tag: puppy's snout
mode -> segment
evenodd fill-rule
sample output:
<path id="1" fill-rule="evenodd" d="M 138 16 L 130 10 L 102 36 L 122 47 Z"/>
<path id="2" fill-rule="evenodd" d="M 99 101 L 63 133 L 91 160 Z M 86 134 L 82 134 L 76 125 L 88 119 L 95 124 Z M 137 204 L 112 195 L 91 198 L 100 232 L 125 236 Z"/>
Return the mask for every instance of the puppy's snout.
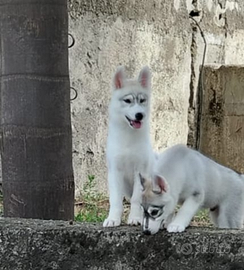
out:
<path id="1" fill-rule="evenodd" d="M 143 230 L 143 233 L 146 235 L 151 235 L 151 231 L 149 230 Z"/>
<path id="2" fill-rule="evenodd" d="M 143 118 L 143 114 L 141 113 L 136 113 L 135 117 L 137 121 L 141 121 Z"/>

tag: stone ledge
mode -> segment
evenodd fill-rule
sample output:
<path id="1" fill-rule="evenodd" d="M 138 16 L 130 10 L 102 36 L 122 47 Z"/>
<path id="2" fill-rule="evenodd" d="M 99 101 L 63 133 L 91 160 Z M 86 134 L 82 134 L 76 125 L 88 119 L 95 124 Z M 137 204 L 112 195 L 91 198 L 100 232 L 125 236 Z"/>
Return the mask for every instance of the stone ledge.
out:
<path id="1" fill-rule="evenodd" d="M 38 270 L 42 269 L 83 270 L 90 269 L 95 270 L 116 270 L 123 269 L 130 270 L 145 269 L 149 270 L 164 269 L 180 270 L 191 269 L 206 269 L 210 270 L 227 269 L 232 270 L 244 269 L 244 231 L 232 230 L 217 230 L 210 228 L 189 228 L 186 232 L 179 234 L 170 234 L 164 231 L 152 236 L 146 236 L 142 234 L 139 227 L 134 227 L 122 226 L 118 228 L 108 229 L 102 228 L 101 224 L 95 224 L 79 223 L 69 224 L 69 222 L 13 219 L 6 219 L 2 218 L 0 221 L 0 270 Z"/>

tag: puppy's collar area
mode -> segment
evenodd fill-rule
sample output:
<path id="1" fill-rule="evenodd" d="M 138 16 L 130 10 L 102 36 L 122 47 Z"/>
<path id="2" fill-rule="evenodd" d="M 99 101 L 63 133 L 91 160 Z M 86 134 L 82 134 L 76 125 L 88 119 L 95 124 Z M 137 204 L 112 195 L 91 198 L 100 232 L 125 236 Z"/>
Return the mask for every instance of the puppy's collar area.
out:
<path id="1" fill-rule="evenodd" d="M 140 129 L 142 125 L 142 121 L 137 120 L 133 120 L 126 116 L 125 116 L 129 123 L 131 127 L 136 129 Z"/>

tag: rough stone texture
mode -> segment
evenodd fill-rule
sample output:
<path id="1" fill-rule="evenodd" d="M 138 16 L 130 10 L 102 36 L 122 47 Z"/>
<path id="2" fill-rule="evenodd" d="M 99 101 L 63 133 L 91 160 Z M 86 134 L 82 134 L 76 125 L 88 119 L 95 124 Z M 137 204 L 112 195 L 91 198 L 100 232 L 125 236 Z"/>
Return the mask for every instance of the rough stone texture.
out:
<path id="1" fill-rule="evenodd" d="M 70 73 L 72 85 L 78 92 L 78 98 L 72 102 L 73 144 L 73 158 L 77 194 L 86 180 L 88 174 L 94 174 L 99 185 L 99 189 L 106 190 L 106 180 L 107 172 L 105 160 L 106 141 L 108 118 L 107 109 L 110 96 L 110 88 L 111 76 L 118 64 L 122 64 L 126 66 L 129 76 L 136 76 L 142 66 L 149 65 L 152 71 L 153 79 L 151 128 L 152 142 L 156 150 L 161 150 L 176 143 L 187 143 L 196 147 L 198 105 L 197 100 L 197 90 L 199 79 L 199 68 L 203 59 L 204 42 L 196 23 L 187 16 L 193 10 L 200 15 L 194 17 L 200 25 L 207 43 L 207 53 L 204 60 L 206 64 L 239 64 L 244 62 L 244 51 L 243 47 L 244 35 L 244 2 L 240 0 L 232 1 L 192 0 L 133 0 L 98 0 L 69 0 L 70 32 L 75 38 L 76 43 L 70 50 Z"/>
<path id="2" fill-rule="evenodd" d="M 243 269 L 244 261 L 244 231 L 232 230 L 219 230 L 199 228 L 189 228 L 186 232 L 179 234 L 170 234 L 162 231 L 155 235 L 151 236 L 146 236 L 142 234 L 139 227 L 129 227 L 125 226 L 113 229 L 104 229 L 98 224 L 77 224 L 71 225 L 67 222 L 53 221 L 27 220 L 0 219 L 0 269 L 5 270 L 76 270 L 100 270 L 111 269 L 118 270 L 122 269 L 131 270 L 153 269 L 182 270 L 194 269 L 205 270 L 216 270 L 223 269 L 234 270 Z"/>
<path id="3" fill-rule="evenodd" d="M 244 119 L 244 66 L 222 66 L 218 67 L 208 66 L 204 68 L 204 87 L 202 105 L 202 112 L 200 128 L 200 150 L 207 155 L 212 157 L 223 165 L 230 167 L 240 172 L 244 173 L 244 141 L 243 143 L 244 131 L 243 125 Z"/>
<path id="4" fill-rule="evenodd" d="M 198 106 L 199 106 L 197 97 L 199 84 L 199 73 L 200 67 L 204 57 L 204 64 L 209 65 L 215 64 L 224 65 L 238 65 L 243 63 L 244 59 L 244 50 L 242 45 L 244 37 L 244 2 L 240 0 L 235 1 L 221 0 L 217 1 L 209 0 L 197 0 L 192 2 L 195 8 L 194 10 L 199 11 L 200 16 L 194 17 L 197 21 L 202 30 L 207 46 L 207 50 L 205 58 L 203 54 L 204 48 L 204 40 L 198 28 L 195 23 L 192 23 L 192 43 L 191 50 L 192 52 L 190 93 L 192 102 L 189 103 L 189 129 L 188 144 L 198 147 L 197 139 L 199 126 L 197 122 L 197 118 L 199 113 Z"/>

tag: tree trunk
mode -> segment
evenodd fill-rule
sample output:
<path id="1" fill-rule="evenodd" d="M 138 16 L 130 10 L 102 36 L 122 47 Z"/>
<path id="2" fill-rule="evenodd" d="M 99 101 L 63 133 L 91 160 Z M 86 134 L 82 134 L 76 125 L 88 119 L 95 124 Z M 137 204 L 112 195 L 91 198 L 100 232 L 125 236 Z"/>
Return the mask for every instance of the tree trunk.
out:
<path id="1" fill-rule="evenodd" d="M 1 35 L 0 39 L 1 109 L 1 149 L 4 203 L 4 216 L 11 217 L 50 219 L 59 219 L 68 220 L 74 218 L 74 183 L 72 163 L 72 141 L 70 111 L 70 96 L 68 64 L 68 27 L 67 0 L 0 0 L 0 27 Z"/>

